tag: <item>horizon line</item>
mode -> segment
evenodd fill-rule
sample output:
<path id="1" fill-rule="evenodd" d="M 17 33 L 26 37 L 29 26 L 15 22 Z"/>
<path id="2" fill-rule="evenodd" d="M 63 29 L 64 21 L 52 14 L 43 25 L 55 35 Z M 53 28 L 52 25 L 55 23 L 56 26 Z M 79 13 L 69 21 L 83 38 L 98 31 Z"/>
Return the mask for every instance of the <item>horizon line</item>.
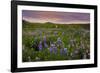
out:
<path id="1" fill-rule="evenodd" d="M 46 21 L 48 22 L 33 22 L 26 20 L 22 19 L 22 21 L 25 21 L 31 23 L 39 23 L 43 24 L 46 23 L 59 24 L 90 24 L 90 22 L 74 22 L 62 23 L 50 22 Z"/>

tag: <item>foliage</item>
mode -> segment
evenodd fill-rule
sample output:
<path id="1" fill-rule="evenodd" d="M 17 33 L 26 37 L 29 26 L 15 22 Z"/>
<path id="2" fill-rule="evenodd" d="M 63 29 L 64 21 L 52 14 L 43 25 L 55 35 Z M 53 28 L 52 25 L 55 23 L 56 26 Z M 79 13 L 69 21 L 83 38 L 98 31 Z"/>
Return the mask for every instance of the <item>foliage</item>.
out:
<path id="1" fill-rule="evenodd" d="M 23 45 L 22 58 L 23 62 L 36 61 L 47 61 L 64 60 L 70 60 L 85 59 L 89 59 L 90 57 L 90 25 L 88 24 L 56 24 L 48 22 L 46 23 L 30 23 L 23 20 L 22 35 L 22 47 Z"/>

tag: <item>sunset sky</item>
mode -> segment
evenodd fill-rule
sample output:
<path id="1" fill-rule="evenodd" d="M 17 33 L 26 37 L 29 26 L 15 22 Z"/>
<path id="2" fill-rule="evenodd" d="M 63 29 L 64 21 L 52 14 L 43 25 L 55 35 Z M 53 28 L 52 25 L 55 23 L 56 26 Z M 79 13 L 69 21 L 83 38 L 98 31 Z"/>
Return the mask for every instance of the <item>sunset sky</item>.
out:
<path id="1" fill-rule="evenodd" d="M 42 23 L 49 22 L 62 24 L 69 23 L 67 24 L 72 23 L 89 23 L 90 21 L 90 14 L 88 13 L 83 13 L 69 12 L 61 12 L 47 11 L 39 11 L 27 10 L 23 10 L 22 13 L 22 19 L 30 22 L 37 22 Z"/>

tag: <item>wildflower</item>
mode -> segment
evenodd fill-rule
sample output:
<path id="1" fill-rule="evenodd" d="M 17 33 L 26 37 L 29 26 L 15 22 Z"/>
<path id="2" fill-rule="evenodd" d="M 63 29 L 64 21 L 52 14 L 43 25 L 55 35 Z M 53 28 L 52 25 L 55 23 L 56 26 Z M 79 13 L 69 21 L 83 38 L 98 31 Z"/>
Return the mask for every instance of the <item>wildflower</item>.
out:
<path id="1" fill-rule="evenodd" d="M 60 54 L 63 55 L 63 49 L 60 49 Z"/>
<path id="2" fill-rule="evenodd" d="M 44 36 L 43 39 L 44 42 L 46 42 L 46 36 Z"/>
<path id="3" fill-rule="evenodd" d="M 64 54 L 67 54 L 67 48 L 64 48 Z"/>
<path id="4" fill-rule="evenodd" d="M 53 49 L 51 46 L 49 49 L 50 53 L 52 53 Z"/>
<path id="5" fill-rule="evenodd" d="M 51 47 L 54 47 L 55 45 L 56 44 L 51 44 Z"/>
<path id="6" fill-rule="evenodd" d="M 50 46 L 49 50 L 52 54 L 53 50 L 54 44 L 51 44 L 50 42 Z"/>
<path id="7" fill-rule="evenodd" d="M 44 42 L 44 47 L 47 48 L 48 46 L 46 42 Z"/>
<path id="8" fill-rule="evenodd" d="M 58 45 L 62 45 L 62 39 L 61 41 L 60 37 L 57 38 L 57 43 Z"/>
<path id="9" fill-rule="evenodd" d="M 48 47 L 46 37 L 45 35 L 43 38 L 43 43 L 45 48 L 47 48 Z"/>
<path id="10" fill-rule="evenodd" d="M 66 33 L 62 32 L 62 36 L 63 35 Z"/>
<path id="11" fill-rule="evenodd" d="M 55 44 L 51 44 L 49 50 L 51 53 L 55 53 L 56 55 L 57 51 L 57 48 Z"/>
<path id="12" fill-rule="evenodd" d="M 55 55 L 57 52 L 57 47 L 55 47 L 57 46 L 53 47 L 53 51 Z"/>
<path id="13" fill-rule="evenodd" d="M 41 40 L 38 46 L 40 52 L 41 51 L 43 47 L 42 45 L 42 41 Z"/>
<path id="14" fill-rule="evenodd" d="M 61 49 L 60 50 L 60 54 L 62 55 L 66 55 L 67 53 L 67 48 L 63 48 Z"/>
<path id="15" fill-rule="evenodd" d="M 57 36 L 57 31 L 54 31 L 54 35 Z"/>
<path id="16" fill-rule="evenodd" d="M 62 42 L 59 36 L 57 39 L 57 40 L 60 44 Z"/>

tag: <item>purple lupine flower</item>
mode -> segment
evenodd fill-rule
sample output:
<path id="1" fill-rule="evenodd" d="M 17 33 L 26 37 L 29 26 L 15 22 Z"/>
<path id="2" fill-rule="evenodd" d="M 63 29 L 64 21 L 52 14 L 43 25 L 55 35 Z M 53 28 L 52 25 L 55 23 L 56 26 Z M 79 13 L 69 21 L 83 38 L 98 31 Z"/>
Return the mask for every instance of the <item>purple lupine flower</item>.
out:
<path id="1" fill-rule="evenodd" d="M 42 45 L 42 41 L 41 40 L 38 46 L 40 52 L 41 51 L 43 47 Z"/>
<path id="2" fill-rule="evenodd" d="M 60 49 L 60 54 L 63 55 L 63 49 Z"/>
<path id="3" fill-rule="evenodd" d="M 55 47 L 57 46 L 53 47 L 53 51 L 55 55 L 57 52 L 57 47 Z"/>
<path id="4" fill-rule="evenodd" d="M 53 51 L 54 44 L 50 44 L 50 47 L 49 50 L 51 54 Z"/>
<path id="5" fill-rule="evenodd" d="M 44 47 L 47 48 L 48 46 L 46 42 L 47 42 L 46 37 L 47 36 L 44 36 L 43 41 Z"/>
<path id="6" fill-rule="evenodd" d="M 44 36 L 43 39 L 44 43 L 46 43 L 46 36 Z"/>
<path id="7" fill-rule="evenodd" d="M 54 44 L 49 45 L 52 47 L 53 47 L 56 45 Z"/>
<path id="8" fill-rule="evenodd" d="M 60 38 L 61 37 L 58 37 L 57 40 L 60 44 L 62 41 Z"/>
<path id="9" fill-rule="evenodd" d="M 54 31 L 54 35 L 56 36 L 57 35 L 57 31 Z"/>
<path id="10" fill-rule="evenodd" d="M 64 48 L 64 54 L 67 54 L 67 48 Z"/>
<path id="11" fill-rule="evenodd" d="M 63 35 L 66 33 L 62 32 L 62 36 Z"/>
<path id="12" fill-rule="evenodd" d="M 60 37 L 57 38 L 57 43 L 58 45 L 62 45 L 62 39 L 61 41 Z"/>
<path id="13" fill-rule="evenodd" d="M 44 42 L 44 47 L 47 48 L 48 46 L 46 42 Z"/>
<path id="14" fill-rule="evenodd" d="M 51 46 L 49 49 L 50 53 L 54 52 L 53 51 L 53 48 Z"/>
<path id="15" fill-rule="evenodd" d="M 62 55 L 66 55 L 67 53 L 67 48 L 63 48 L 65 49 L 60 49 L 60 54 Z"/>
<path id="16" fill-rule="evenodd" d="M 51 44 L 49 50 L 50 52 L 56 54 L 57 52 L 57 46 L 56 48 L 55 44 Z"/>

